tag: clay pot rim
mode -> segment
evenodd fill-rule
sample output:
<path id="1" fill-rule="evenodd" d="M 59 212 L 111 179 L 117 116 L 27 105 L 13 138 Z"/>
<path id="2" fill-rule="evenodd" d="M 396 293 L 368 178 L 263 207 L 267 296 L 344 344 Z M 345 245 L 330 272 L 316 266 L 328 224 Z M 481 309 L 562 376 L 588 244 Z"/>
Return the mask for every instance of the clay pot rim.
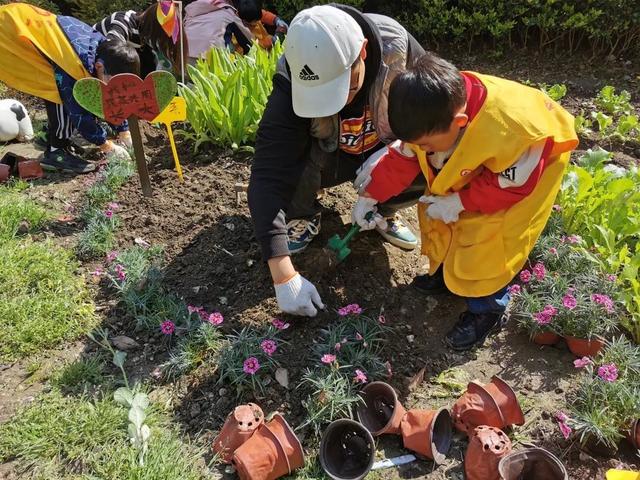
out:
<path id="1" fill-rule="evenodd" d="M 565 340 L 574 340 L 590 342 L 597 341 L 604 343 L 607 342 L 605 338 L 599 335 L 595 335 L 591 337 L 581 337 L 570 335 L 563 335 L 563 338 L 565 338 Z"/>
<path id="2" fill-rule="evenodd" d="M 484 386 L 477 382 L 471 381 L 468 385 L 467 391 L 471 393 L 477 393 L 482 396 L 489 399 L 491 404 L 495 409 L 497 411 L 503 426 L 506 422 L 504 416 L 496 401 L 493 397 L 484 387 Z M 477 388 L 477 392 L 472 391 Z M 467 433 L 472 433 L 471 431 Z"/>
<path id="3" fill-rule="evenodd" d="M 514 424 L 516 425 L 523 425 L 525 422 L 525 418 L 519 403 L 517 396 L 515 392 L 509 384 L 501 378 L 496 375 L 493 375 L 491 381 L 506 389 L 507 395 L 511 401 L 515 404 L 517 408 L 518 418 L 519 421 Z M 501 416 L 502 418 L 502 411 Z"/>
<path id="4" fill-rule="evenodd" d="M 277 420 L 283 428 L 285 435 L 292 437 L 294 445 L 300 453 L 303 463 L 305 462 L 304 450 L 300 441 L 289 424 L 281 414 L 277 413 L 272 416 L 268 423 Z M 289 457 L 284 449 L 280 440 L 275 433 L 271 430 L 266 421 L 262 426 L 267 431 L 268 431 L 274 442 L 286 461 L 289 474 L 293 471 L 290 464 Z M 291 435 L 287 435 L 288 432 Z"/>
<path id="5" fill-rule="evenodd" d="M 554 462 L 560 469 L 565 474 L 565 478 L 569 478 L 568 473 L 564 464 L 560 460 L 560 459 L 551 452 L 543 448 L 534 446 L 530 446 L 521 450 L 513 451 L 502 458 L 500 460 L 498 464 L 498 470 L 501 478 L 506 478 L 505 472 L 503 472 L 503 463 L 507 458 L 521 455 L 535 451 L 540 451 Z"/>
<path id="6" fill-rule="evenodd" d="M 385 382 L 381 381 L 375 381 L 366 385 L 360 392 L 360 396 L 364 399 L 364 395 L 367 390 L 371 387 L 375 385 L 382 385 L 392 393 L 394 402 L 394 413 L 395 415 L 395 409 L 398 404 L 404 408 L 400 403 L 396 390 L 389 384 Z M 358 405 L 356 408 L 356 414 L 358 421 L 366 430 L 370 432 L 372 436 L 376 437 L 382 434 L 381 432 L 383 432 L 389 428 L 393 420 L 394 415 L 391 416 L 387 422 L 383 427 L 378 430 L 374 431 L 369 430 L 362 420 L 359 412 L 367 407 L 364 405 Z"/>
<path id="7" fill-rule="evenodd" d="M 632 422 L 631 427 L 629 431 L 629 439 L 635 448 L 640 450 L 640 418 L 639 418 Z"/>
<path id="8" fill-rule="evenodd" d="M 446 414 L 449 418 L 450 425 L 449 436 L 449 448 L 453 440 L 453 420 L 450 413 L 448 409 L 444 407 L 439 408 L 441 409 L 436 409 L 431 423 L 430 433 L 431 447 L 431 451 L 433 455 L 433 460 L 435 464 L 440 465 L 445 461 L 446 457 L 446 453 L 439 452 L 437 449 L 437 446 L 434 440 L 434 432 L 436 424 L 442 414 Z"/>
<path id="9" fill-rule="evenodd" d="M 355 478 L 364 478 L 371 470 L 371 468 L 375 460 L 375 441 L 372 434 L 365 425 L 358 421 L 353 420 L 351 419 L 343 418 L 335 420 L 329 424 L 325 430 L 325 434 L 331 427 L 335 428 L 341 424 L 350 425 L 364 432 L 372 447 L 372 453 L 367 470 L 363 477 L 352 477 Z M 327 470 L 323 453 L 326 447 L 326 437 L 323 433 L 319 448 L 318 455 L 320 462 L 322 468 L 328 476 L 335 480 L 345 480 L 341 477 L 335 476 Z M 378 383 L 384 383 L 383 381 Z"/>

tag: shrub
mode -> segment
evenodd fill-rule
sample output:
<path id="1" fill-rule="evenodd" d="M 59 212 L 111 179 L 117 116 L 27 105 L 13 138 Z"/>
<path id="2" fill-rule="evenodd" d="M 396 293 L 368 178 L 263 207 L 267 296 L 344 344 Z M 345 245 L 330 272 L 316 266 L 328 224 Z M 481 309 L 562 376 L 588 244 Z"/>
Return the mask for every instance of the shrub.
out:
<path id="1" fill-rule="evenodd" d="M 150 0 L 66 0 L 70 7 L 73 15 L 89 25 L 92 25 L 115 12 L 119 11 L 134 10 L 138 12 L 142 11 L 150 4 Z"/>

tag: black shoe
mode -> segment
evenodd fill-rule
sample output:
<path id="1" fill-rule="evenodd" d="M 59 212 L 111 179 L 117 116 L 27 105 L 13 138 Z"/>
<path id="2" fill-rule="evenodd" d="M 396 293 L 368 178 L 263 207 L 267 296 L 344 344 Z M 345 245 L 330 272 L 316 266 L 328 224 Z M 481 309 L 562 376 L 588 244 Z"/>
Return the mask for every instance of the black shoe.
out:
<path id="1" fill-rule="evenodd" d="M 49 148 L 44 154 L 40 163 L 43 169 L 51 171 L 58 171 L 82 174 L 93 172 L 97 166 L 83 160 L 64 149 L 57 149 L 52 152 Z"/>
<path id="2" fill-rule="evenodd" d="M 487 337 L 492 333 L 498 332 L 507 323 L 507 315 L 503 312 L 493 312 L 477 314 L 466 311 L 460 315 L 460 318 L 453 328 L 447 334 L 444 341 L 448 346 L 454 350 L 460 351 L 469 350 L 476 346 L 482 345 Z"/>
<path id="3" fill-rule="evenodd" d="M 426 275 L 417 275 L 413 280 L 411 285 L 418 291 L 426 295 L 435 295 L 439 294 L 450 293 L 449 289 L 446 286 L 441 267 L 432 275 L 424 274 Z"/>

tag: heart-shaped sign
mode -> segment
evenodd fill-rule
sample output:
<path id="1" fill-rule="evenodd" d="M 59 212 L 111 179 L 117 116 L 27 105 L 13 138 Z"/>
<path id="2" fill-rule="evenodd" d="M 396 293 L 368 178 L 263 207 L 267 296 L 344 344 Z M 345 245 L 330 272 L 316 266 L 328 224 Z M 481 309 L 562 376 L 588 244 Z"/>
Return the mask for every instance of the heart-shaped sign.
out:
<path id="1" fill-rule="evenodd" d="M 162 71 L 153 71 L 144 80 L 133 74 L 120 74 L 112 77 L 107 84 L 95 78 L 86 78 L 77 81 L 74 87 L 73 93 L 78 104 L 91 113 L 113 124 L 119 124 L 131 116 L 135 116 L 148 121 L 154 120 L 169 104 L 175 96 L 177 89 L 177 83 L 174 77 L 170 72 Z"/>

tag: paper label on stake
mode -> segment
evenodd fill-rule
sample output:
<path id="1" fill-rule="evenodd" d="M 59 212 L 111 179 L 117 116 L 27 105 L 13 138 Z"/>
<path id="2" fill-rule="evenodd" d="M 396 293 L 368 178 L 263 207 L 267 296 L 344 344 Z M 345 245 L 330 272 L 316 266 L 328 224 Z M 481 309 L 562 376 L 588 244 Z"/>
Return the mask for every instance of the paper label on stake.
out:
<path id="1" fill-rule="evenodd" d="M 156 123 L 170 124 L 174 122 L 186 121 L 186 103 L 184 98 L 176 96 L 171 101 L 167 107 L 151 122 Z"/>

